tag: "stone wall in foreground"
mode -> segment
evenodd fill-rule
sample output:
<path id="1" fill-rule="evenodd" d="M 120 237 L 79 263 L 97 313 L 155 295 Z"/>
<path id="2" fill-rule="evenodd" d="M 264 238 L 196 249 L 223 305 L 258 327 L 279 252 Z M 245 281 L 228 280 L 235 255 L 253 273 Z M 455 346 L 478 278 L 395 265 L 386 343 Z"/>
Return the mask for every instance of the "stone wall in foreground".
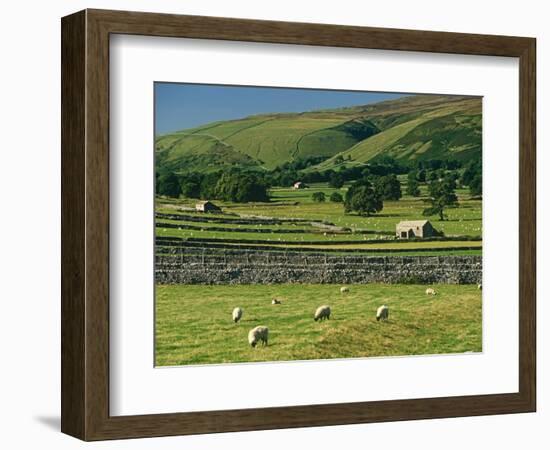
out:
<path id="1" fill-rule="evenodd" d="M 181 247 L 162 253 L 157 253 L 155 269 L 157 284 L 265 284 L 288 283 L 333 283 L 344 284 L 377 282 L 390 283 L 430 284 L 435 283 L 458 284 L 474 284 L 481 283 L 482 275 L 482 256 L 371 256 L 348 254 L 331 254 L 290 251 L 274 251 L 200 248 L 188 248 Z"/>

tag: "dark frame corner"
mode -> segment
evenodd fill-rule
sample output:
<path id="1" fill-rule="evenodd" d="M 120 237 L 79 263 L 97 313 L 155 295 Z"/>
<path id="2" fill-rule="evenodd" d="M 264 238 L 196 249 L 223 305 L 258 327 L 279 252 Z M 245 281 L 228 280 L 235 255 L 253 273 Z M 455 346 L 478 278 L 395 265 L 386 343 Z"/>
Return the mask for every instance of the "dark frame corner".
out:
<path id="1" fill-rule="evenodd" d="M 536 410 L 536 153 L 536 98 L 536 40 L 531 38 L 280 22 L 99 10 L 85 10 L 62 18 L 62 348 L 62 432 L 86 440 L 130 438 L 406 420 L 526 412 Z M 113 417 L 109 415 L 109 268 L 109 174 L 108 170 L 109 150 L 109 34 L 124 34 L 228 40 L 477 55 L 518 57 L 520 69 L 520 136 L 519 147 L 520 171 L 519 214 L 524 220 L 520 221 L 519 300 L 519 392 L 502 394 L 300 406 L 238 410 Z"/>

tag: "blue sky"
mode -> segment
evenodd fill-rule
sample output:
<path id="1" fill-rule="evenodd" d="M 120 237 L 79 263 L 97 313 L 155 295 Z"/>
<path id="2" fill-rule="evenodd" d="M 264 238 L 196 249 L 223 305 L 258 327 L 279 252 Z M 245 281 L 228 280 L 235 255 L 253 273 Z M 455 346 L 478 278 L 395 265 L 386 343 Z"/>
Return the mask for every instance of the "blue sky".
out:
<path id="1" fill-rule="evenodd" d="M 360 105 L 398 98 L 408 94 L 403 94 L 305 89 L 230 86 L 172 83 L 164 83 L 156 82 L 155 87 L 155 131 L 157 135 L 197 126 L 216 121 L 236 119 L 255 114 L 281 112 L 301 112 L 321 109 Z"/>

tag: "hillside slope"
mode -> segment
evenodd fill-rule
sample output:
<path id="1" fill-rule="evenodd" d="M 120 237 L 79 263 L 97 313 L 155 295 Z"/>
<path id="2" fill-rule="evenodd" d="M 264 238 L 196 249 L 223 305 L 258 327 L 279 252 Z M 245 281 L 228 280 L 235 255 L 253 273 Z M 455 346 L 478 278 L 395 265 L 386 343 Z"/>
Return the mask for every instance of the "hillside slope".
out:
<path id="1" fill-rule="evenodd" d="M 466 160 L 481 152 L 481 98 L 429 95 L 416 95 L 369 105 L 346 108 L 290 114 L 270 114 L 214 123 L 157 137 L 156 142 L 157 167 L 178 171 L 209 171 L 233 165 L 261 169 L 272 169 L 286 162 L 312 156 L 323 156 L 329 159 L 311 169 L 325 170 L 342 164 L 342 157 L 347 165 L 363 164 L 381 156 L 388 155 L 400 160 L 447 158 Z"/>

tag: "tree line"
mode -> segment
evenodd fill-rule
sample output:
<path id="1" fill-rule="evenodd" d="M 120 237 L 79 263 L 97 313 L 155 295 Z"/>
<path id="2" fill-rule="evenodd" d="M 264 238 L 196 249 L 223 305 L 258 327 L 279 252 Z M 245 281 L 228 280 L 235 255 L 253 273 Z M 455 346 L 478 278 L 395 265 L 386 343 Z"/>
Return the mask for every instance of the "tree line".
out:
<path id="1" fill-rule="evenodd" d="M 198 173 L 191 173 L 180 175 L 170 172 L 156 173 L 156 193 L 162 195 L 174 198 L 181 196 L 192 198 L 211 199 L 241 203 L 254 202 L 265 202 L 269 200 L 268 190 L 270 186 L 266 182 L 261 175 L 253 172 L 232 169 L 228 171 L 220 171 L 206 174 Z"/>
<path id="2" fill-rule="evenodd" d="M 269 200 L 269 189 L 274 186 L 290 186 L 299 180 L 305 183 L 318 182 L 327 182 L 330 187 L 339 189 L 346 183 L 352 183 L 343 197 L 338 191 L 331 194 L 330 201 L 343 204 L 345 211 L 366 215 L 376 214 L 383 209 L 383 202 L 387 200 L 397 201 L 402 197 L 401 184 L 396 175 L 407 174 L 406 195 L 417 197 L 421 195 L 420 184 L 427 184 L 428 196 L 425 200 L 428 205 L 424 211 L 424 215 L 438 215 L 442 221 L 445 217 L 444 212 L 446 208 L 457 206 L 458 201 L 455 192 L 458 184 L 469 187 L 471 195 L 480 196 L 482 192 L 482 163 L 480 158 L 464 163 L 459 161 L 445 160 L 418 161 L 408 165 L 404 165 L 390 157 L 383 157 L 366 166 L 342 167 L 336 171 L 331 169 L 321 172 L 309 172 L 304 170 L 323 161 L 323 157 L 312 157 L 286 163 L 271 171 L 262 172 L 236 168 L 208 173 L 192 173 L 178 174 L 168 171 L 156 174 L 156 194 L 172 197 L 184 196 L 189 198 L 212 199 L 241 203 L 252 202 L 264 202 Z M 312 194 L 313 201 L 320 202 L 326 201 L 326 195 L 320 191 Z"/>

